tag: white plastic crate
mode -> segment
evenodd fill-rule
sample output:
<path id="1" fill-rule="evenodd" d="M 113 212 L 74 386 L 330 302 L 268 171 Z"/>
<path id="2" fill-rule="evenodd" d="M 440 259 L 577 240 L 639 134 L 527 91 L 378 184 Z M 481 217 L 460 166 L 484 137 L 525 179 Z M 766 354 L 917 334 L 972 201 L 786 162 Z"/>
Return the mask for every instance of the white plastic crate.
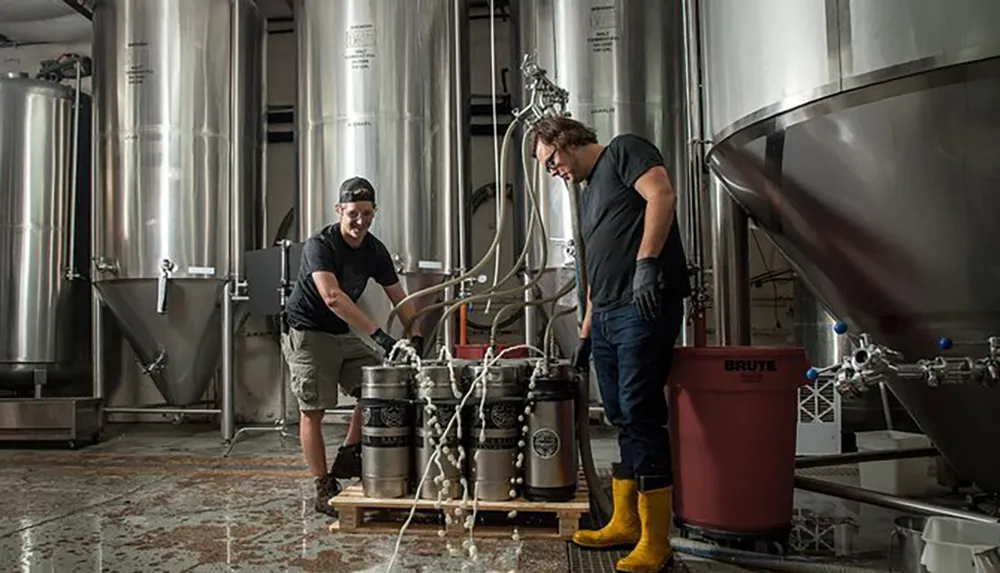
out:
<path id="1" fill-rule="evenodd" d="M 1000 524 L 981 523 L 972 521 L 946 517 L 930 517 L 926 522 L 922 537 L 925 543 L 920 563 L 931 573 L 978 573 L 972 555 L 978 550 L 1000 546 Z"/>
<path id="2" fill-rule="evenodd" d="M 934 480 L 934 469 L 933 458 L 912 458 L 914 459 L 893 460 L 859 463 L 860 487 L 898 496 L 917 496 L 925 494 Z M 856 433 L 858 451 L 882 451 L 931 447 L 929 439 L 924 435 L 904 432 L 883 430 L 877 431 Z"/>

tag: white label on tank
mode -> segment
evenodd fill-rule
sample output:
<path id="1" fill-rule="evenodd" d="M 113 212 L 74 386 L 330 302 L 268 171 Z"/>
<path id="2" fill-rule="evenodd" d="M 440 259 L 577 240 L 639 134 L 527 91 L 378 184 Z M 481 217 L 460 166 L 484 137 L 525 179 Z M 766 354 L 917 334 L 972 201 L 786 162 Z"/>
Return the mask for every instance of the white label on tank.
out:
<path id="1" fill-rule="evenodd" d="M 422 270 L 443 270 L 444 266 L 442 262 L 438 261 L 418 261 L 418 268 Z"/>
<path id="2" fill-rule="evenodd" d="M 612 53 L 619 39 L 618 27 L 618 13 L 615 4 L 607 4 L 590 7 L 590 33 L 587 39 L 590 50 L 594 53 Z"/>
<path id="3" fill-rule="evenodd" d="M 188 274 L 196 276 L 215 276 L 215 267 L 197 267 L 193 266 L 188 268 Z"/>
<path id="4" fill-rule="evenodd" d="M 127 44 L 125 51 L 124 61 L 126 81 L 127 85 L 140 85 L 146 83 L 146 78 L 154 73 L 150 67 L 149 44 L 143 41 L 135 41 Z"/>
<path id="5" fill-rule="evenodd" d="M 356 24 L 349 27 L 346 33 L 345 42 L 345 54 L 344 58 L 349 64 L 351 70 L 367 70 L 371 68 L 376 55 L 376 31 L 373 24 Z"/>

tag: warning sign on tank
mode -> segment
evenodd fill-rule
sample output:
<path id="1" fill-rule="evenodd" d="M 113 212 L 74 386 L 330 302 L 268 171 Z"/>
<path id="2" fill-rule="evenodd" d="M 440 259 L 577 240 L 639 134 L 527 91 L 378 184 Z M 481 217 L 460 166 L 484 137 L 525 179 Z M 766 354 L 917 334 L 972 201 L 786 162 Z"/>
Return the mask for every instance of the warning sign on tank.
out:
<path id="1" fill-rule="evenodd" d="M 131 42 L 127 44 L 124 56 L 124 65 L 127 85 L 140 85 L 146 83 L 146 78 L 150 76 L 154 73 L 150 66 L 149 43 L 139 41 L 137 42 Z"/>
<path id="2" fill-rule="evenodd" d="M 374 24 L 357 24 L 349 27 L 345 40 L 345 59 L 349 64 L 351 70 L 367 70 L 371 68 L 376 55 L 376 36 Z"/>
<path id="3" fill-rule="evenodd" d="M 594 53 L 609 53 L 613 52 L 619 40 L 618 12 L 615 6 L 611 4 L 590 7 L 590 32 L 587 39 L 590 50 Z"/>

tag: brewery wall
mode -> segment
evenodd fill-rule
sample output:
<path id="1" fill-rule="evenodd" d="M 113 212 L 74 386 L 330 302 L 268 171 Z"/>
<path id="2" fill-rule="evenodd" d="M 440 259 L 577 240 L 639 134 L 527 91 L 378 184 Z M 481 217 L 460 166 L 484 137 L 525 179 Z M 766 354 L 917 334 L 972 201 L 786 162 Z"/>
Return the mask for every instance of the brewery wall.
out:
<path id="1" fill-rule="evenodd" d="M 267 37 L 267 103 L 272 112 L 268 131 L 272 133 L 266 152 L 267 238 L 273 240 L 281 222 L 292 206 L 296 181 L 295 145 L 288 136 L 294 128 L 294 122 L 283 123 L 282 109 L 292 110 L 296 101 L 296 37 L 291 25 L 281 24 Z M 480 190 L 477 196 L 487 199 L 473 202 L 477 206 L 470 226 L 472 255 L 476 261 L 489 245 L 495 232 L 494 221 L 495 202 L 481 188 L 494 182 L 494 139 L 490 136 L 492 120 L 489 108 L 491 87 L 491 48 L 489 19 L 471 21 L 470 38 L 470 87 L 476 112 L 472 117 L 470 192 Z M 261 422 L 275 419 L 278 414 L 278 393 L 280 370 L 274 332 L 266 321 L 250 317 L 237 337 L 236 412 L 238 423 Z M 755 343 L 768 344 L 789 342 L 792 332 L 793 284 L 786 275 L 752 288 L 753 305 L 752 322 Z M 116 406 L 157 403 L 162 400 L 154 385 L 141 374 L 127 345 L 120 345 L 113 363 L 120 367 L 119 382 L 108 389 L 109 405 Z M 35 71 L 41 61 L 68 52 L 90 54 L 90 43 L 78 44 L 41 44 L 0 49 L 0 71 Z M 751 276 L 770 274 L 788 268 L 781 257 L 762 234 L 751 241 Z M 518 67 L 520 55 L 513 65 L 507 23 L 497 19 L 495 51 L 496 69 Z M 501 274 L 505 273 L 514 259 L 511 223 L 509 217 L 501 248 Z M 510 71 L 497 74 L 496 88 L 501 96 L 510 93 Z M 498 117 L 500 138 L 511 118 L 501 104 Z M 507 340 L 520 340 L 524 337 L 519 323 L 504 334 Z M 478 306 L 469 317 L 473 320 L 487 321 Z M 162 415 L 146 418 L 150 421 L 165 421 Z M 493 264 L 485 272 L 492 279 Z M 709 309 L 709 326 L 714 323 Z M 87 79 L 84 90 L 90 90 Z"/>

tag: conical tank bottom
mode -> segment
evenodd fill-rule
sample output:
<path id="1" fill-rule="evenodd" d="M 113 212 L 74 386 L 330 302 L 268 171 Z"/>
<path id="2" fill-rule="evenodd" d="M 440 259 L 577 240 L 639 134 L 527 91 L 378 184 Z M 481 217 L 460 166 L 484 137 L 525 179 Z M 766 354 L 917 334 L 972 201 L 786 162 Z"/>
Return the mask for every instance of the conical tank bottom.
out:
<path id="1" fill-rule="evenodd" d="M 709 161 L 732 195 L 770 237 L 809 287 L 835 316 L 848 322 L 855 333 L 870 333 L 873 341 L 902 353 L 909 362 L 941 355 L 936 341 L 945 336 L 956 343 L 946 355 L 981 358 L 988 354 L 987 338 L 1000 335 L 1000 269 L 997 183 L 1000 179 L 1000 107 L 1000 59 L 996 58 L 938 69 L 841 93 L 753 124 L 720 141 L 709 153 Z M 954 384 L 931 386 L 921 381 L 898 380 L 888 383 L 912 417 L 958 473 L 985 490 L 1000 493 L 1000 456 L 992 455 L 1000 435 L 1000 387 Z"/>
<path id="2" fill-rule="evenodd" d="M 221 352 L 221 296 L 225 285 L 223 281 L 208 279 L 173 279 L 168 282 L 166 313 L 157 313 L 158 281 L 154 279 L 124 279 L 98 282 L 97 287 L 106 304 L 116 319 L 140 362 L 168 404 L 174 406 L 185 406 L 200 402 L 219 365 Z"/>

